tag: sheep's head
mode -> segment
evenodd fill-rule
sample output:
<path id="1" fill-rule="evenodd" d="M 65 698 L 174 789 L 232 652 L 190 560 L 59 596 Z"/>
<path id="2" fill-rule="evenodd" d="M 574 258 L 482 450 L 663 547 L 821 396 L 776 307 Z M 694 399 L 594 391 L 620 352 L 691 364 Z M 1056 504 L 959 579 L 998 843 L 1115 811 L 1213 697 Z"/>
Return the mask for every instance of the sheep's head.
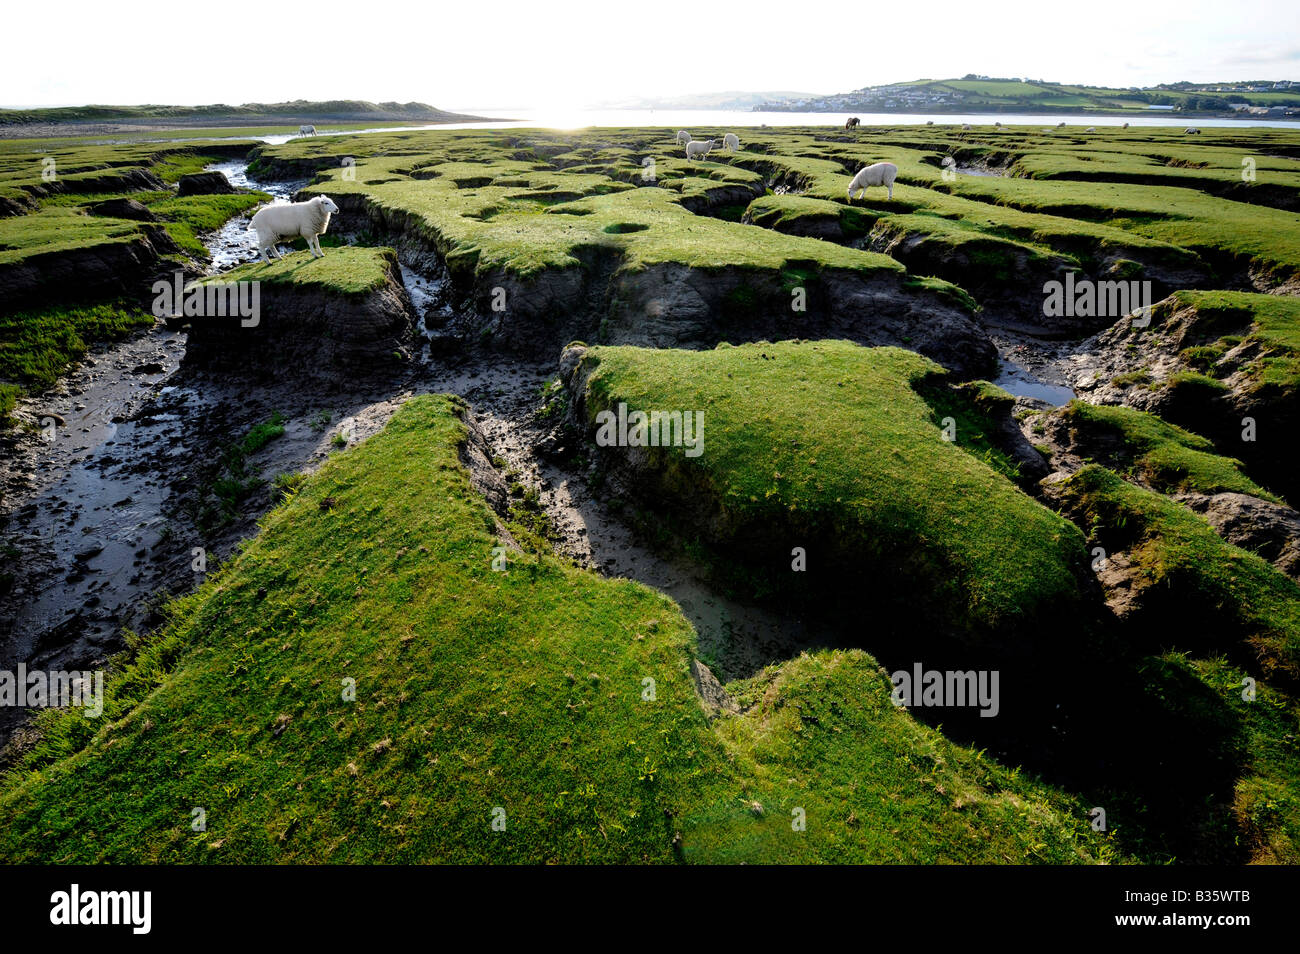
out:
<path id="1" fill-rule="evenodd" d="M 327 196 L 322 195 L 318 197 L 319 203 L 328 214 L 336 214 L 340 211 L 338 206 Z"/>

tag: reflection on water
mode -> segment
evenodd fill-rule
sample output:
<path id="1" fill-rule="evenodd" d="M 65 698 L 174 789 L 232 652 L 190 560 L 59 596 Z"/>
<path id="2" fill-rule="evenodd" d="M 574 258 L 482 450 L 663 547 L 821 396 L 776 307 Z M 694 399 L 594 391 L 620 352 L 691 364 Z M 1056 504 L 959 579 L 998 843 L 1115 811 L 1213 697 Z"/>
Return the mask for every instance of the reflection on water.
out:
<path id="1" fill-rule="evenodd" d="M 1070 387 L 1051 384 L 1037 379 L 1030 371 L 1003 358 L 1000 362 L 999 376 L 992 382 L 1013 396 L 1033 398 L 1044 401 L 1053 406 L 1062 406 L 1077 396 Z"/>

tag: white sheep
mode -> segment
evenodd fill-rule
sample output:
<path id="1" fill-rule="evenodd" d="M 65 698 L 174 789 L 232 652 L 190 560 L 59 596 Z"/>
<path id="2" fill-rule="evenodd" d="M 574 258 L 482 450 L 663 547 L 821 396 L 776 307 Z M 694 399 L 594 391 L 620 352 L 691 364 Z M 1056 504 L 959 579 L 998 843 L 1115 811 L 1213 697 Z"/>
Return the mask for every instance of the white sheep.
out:
<path id="1" fill-rule="evenodd" d="M 683 145 L 691 142 L 692 140 L 691 134 L 687 131 L 683 130 L 679 130 L 675 137 L 678 143 Z"/>
<path id="2" fill-rule="evenodd" d="M 725 148 L 729 151 L 738 151 L 740 147 L 740 142 L 738 136 L 733 133 L 726 133 L 723 140 Z"/>
<path id="3" fill-rule="evenodd" d="M 270 262 L 267 252 L 270 248 L 278 258 L 284 257 L 275 244 L 282 239 L 290 239 L 301 236 L 305 239 L 313 257 L 323 257 L 323 251 L 320 247 L 319 236 L 327 231 L 331 214 L 340 212 L 337 206 L 328 196 L 320 195 L 304 202 L 264 207 L 253 216 L 249 227 L 258 233 L 259 250 L 262 262 Z"/>
<path id="4" fill-rule="evenodd" d="M 315 136 L 316 132 L 314 125 L 305 124 L 300 126 L 299 135 L 306 136 L 308 135 Z"/>
<path id="5" fill-rule="evenodd" d="M 892 201 L 892 188 L 897 175 L 898 169 L 895 164 L 887 162 L 878 162 L 862 169 L 853 177 L 848 188 L 848 199 L 852 203 L 855 191 L 865 197 L 866 188 L 870 186 L 886 186 L 888 190 L 888 198 Z"/>
<path id="6" fill-rule="evenodd" d="M 1196 127 L 1189 127 L 1185 130 L 1185 134 L 1201 134 L 1201 129 Z"/>
<path id="7" fill-rule="evenodd" d="M 970 131 L 972 127 L 968 124 L 963 124 L 962 127 L 962 131 Z"/>
<path id="8" fill-rule="evenodd" d="M 1096 133 L 1096 128 L 1094 127 L 1088 127 L 1085 131 L 1085 133 Z"/>
<path id="9" fill-rule="evenodd" d="M 705 157 L 714 148 L 716 141 L 711 139 L 701 141 L 695 140 L 691 141 L 686 144 L 686 158 L 689 160 Z"/>

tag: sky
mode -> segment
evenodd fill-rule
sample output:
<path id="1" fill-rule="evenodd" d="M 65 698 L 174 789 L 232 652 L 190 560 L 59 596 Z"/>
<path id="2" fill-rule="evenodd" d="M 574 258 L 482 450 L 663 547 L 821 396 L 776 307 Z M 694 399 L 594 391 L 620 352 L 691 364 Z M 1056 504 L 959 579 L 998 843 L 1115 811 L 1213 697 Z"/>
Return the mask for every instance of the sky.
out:
<path id="1" fill-rule="evenodd" d="M 981 74 L 1132 87 L 1181 80 L 1300 79 L 1300 19 L 1293 0 L 1179 0 L 1089 0 L 1084 4 L 998 0 L 997 4 L 932 0 L 882 6 L 826 0 L 738 5 L 717 0 L 588 0 L 386 3 L 381 0 L 319 0 L 315 3 L 198 5 L 156 0 L 66 0 L 56 8 L 36 3 L 8 4 L 3 18 L 10 41 L 0 62 L 0 104 L 7 106 L 158 103 L 182 105 L 336 99 L 419 101 L 447 109 L 576 108 L 635 97 L 666 97 L 723 90 L 791 90 L 826 94 L 897 81 Z"/>

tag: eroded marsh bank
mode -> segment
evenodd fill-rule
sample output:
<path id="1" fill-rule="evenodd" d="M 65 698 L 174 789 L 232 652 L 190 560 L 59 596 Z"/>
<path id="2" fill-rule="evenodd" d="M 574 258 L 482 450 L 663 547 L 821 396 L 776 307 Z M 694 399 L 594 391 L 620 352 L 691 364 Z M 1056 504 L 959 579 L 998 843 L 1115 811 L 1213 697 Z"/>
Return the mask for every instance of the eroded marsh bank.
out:
<path id="1" fill-rule="evenodd" d="M 6 851 L 23 858 L 73 780 L 60 767 L 79 752 L 158 745 L 205 777 L 184 739 L 231 732 L 268 757 L 285 725 L 331 765 L 322 792 L 357 783 L 373 795 L 422 780 L 449 803 L 504 796 L 456 754 L 487 751 L 533 835 L 499 856 L 464 824 L 363 838 L 352 844 L 289 837 L 312 793 L 260 807 L 252 829 L 189 843 L 129 823 L 136 842 L 65 836 L 70 856 L 176 858 L 564 858 L 966 860 L 1294 860 L 1296 687 L 1300 671 L 1299 522 L 1272 442 L 1294 421 L 1299 168 L 1288 132 L 1215 131 L 1192 144 L 1172 133 L 933 129 L 741 130 L 741 149 L 684 162 L 664 130 L 406 132 L 245 147 L 237 159 L 180 147 L 113 147 L 125 171 L 80 146 L 60 190 L 28 182 L 12 157 L 0 276 L 33 315 L 66 306 L 41 261 L 64 271 L 129 250 L 132 282 L 174 269 L 264 283 L 265 325 L 246 337 L 172 321 L 101 347 L 52 388 L 24 377 L 6 450 L 9 551 L 4 661 L 68 668 L 103 665 L 130 630 L 147 633 L 102 734 L 47 720 L 8 750 L 51 775 L 13 775 L 2 808 L 16 820 Z M 323 259 L 252 265 L 245 220 L 257 203 L 319 194 L 341 205 Z M 709 448 L 697 463 L 667 449 L 599 448 L 592 416 L 618 399 L 635 406 L 703 409 Z M 1002 673 L 996 719 L 963 708 L 894 709 L 885 672 L 915 664 Z M 1122 314 L 1045 315 L 1044 285 L 1069 273 L 1079 282 L 1140 281 L 1162 300 L 1144 324 Z M 313 688 L 360 661 L 373 706 L 338 734 L 340 712 Z M 235 680 L 281 679 L 273 698 L 193 706 L 197 687 L 220 672 Z M 894 200 L 843 201 L 853 170 L 884 158 L 900 167 Z M 184 204 L 168 184 L 204 168 L 247 190 Z M 804 842 L 783 835 L 781 812 L 814 803 L 827 827 Z M 150 219 L 82 214 L 116 189 L 135 197 Z M 1243 150 L 1261 156 L 1259 190 L 1237 187 Z M 644 677 L 672 702 L 645 722 Z M 583 804 L 541 805 L 598 777 Z M 417 706 L 435 742 L 413 737 L 407 707 Z M 153 594 L 181 593 L 209 582 L 165 614 Z M 1087 811 L 1105 803 L 1112 830 L 1091 831 Z M 1234 419 L 1254 417 L 1260 438 L 1244 445 Z M 1241 679 L 1255 679 L 1263 707 L 1241 697 Z M 250 785 L 268 777 L 252 763 L 235 770 Z M 171 727 L 154 743 L 139 722 Z M 792 575 L 796 547 L 814 570 Z M 54 240 L 73 215 L 76 241 Z M 677 821 L 647 827 L 644 809 Z"/>

